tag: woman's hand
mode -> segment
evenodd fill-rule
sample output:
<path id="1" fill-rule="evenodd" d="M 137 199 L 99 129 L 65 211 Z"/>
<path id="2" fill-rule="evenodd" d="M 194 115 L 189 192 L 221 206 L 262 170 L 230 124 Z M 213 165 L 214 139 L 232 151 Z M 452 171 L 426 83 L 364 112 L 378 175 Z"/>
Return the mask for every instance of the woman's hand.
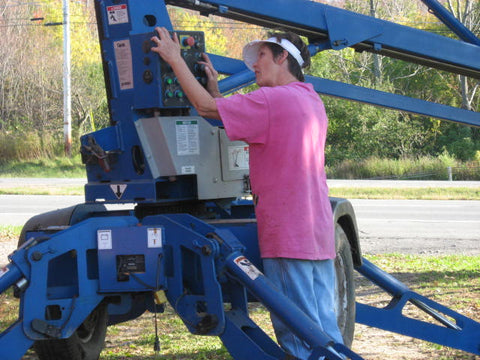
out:
<path id="1" fill-rule="evenodd" d="M 199 65 L 200 64 L 204 66 L 204 70 L 207 76 L 207 84 L 206 88 L 207 90 L 212 96 L 217 98 L 222 96 L 219 90 L 218 83 L 218 73 L 213 66 L 213 65 L 210 59 L 206 53 L 203 53 L 202 55 L 205 61 L 199 61 Z"/>
<path id="2" fill-rule="evenodd" d="M 162 27 L 155 28 L 156 33 L 157 31 L 158 36 L 154 36 L 150 39 L 157 45 L 151 48 L 152 51 L 158 53 L 162 58 L 166 62 L 171 65 L 179 60 L 182 60 L 181 55 L 181 49 L 178 37 L 175 32 L 173 36 L 173 40 L 167 28 Z"/>

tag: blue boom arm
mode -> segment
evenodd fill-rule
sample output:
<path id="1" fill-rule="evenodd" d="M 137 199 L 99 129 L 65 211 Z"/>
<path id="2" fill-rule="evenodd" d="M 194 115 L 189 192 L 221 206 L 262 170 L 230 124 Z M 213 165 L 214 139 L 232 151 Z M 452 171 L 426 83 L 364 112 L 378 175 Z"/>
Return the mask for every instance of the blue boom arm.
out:
<path id="1" fill-rule="evenodd" d="M 271 28 L 283 27 L 307 37 L 312 55 L 324 50 L 339 50 L 349 47 L 420 64 L 480 80 L 480 48 L 478 39 L 452 17 L 434 0 L 422 0 L 462 41 L 448 38 L 311 1 L 297 0 L 273 0 L 266 2 L 255 0 L 173 0 L 152 2 L 148 0 L 97 0 L 95 4 L 112 126 L 82 137 L 82 156 L 87 168 L 86 208 L 99 203 L 136 203 L 134 212 L 93 211 L 83 218 L 56 229 L 28 229 L 26 242 L 9 257 L 10 263 L 0 273 L 0 293 L 13 286 L 20 299 L 19 319 L 0 334 L 0 359 L 18 359 L 37 341 L 69 338 L 90 315 L 99 309 L 107 308 L 110 324 L 135 318 L 147 310 L 158 312 L 163 310 L 155 295 L 161 291 L 192 333 L 219 336 L 235 360 L 254 356 L 255 360 L 284 359 L 286 354 L 248 317 L 247 300 L 253 296 L 279 317 L 312 348 L 311 360 L 324 356 L 329 359 L 362 358 L 342 345 L 335 343 L 286 298 L 278 294 L 261 272 L 252 204 L 234 207 L 232 199 L 249 192 L 248 174 L 239 166 L 229 167 L 229 155 L 248 155 L 248 148 L 243 144 L 229 142 L 223 130 L 216 124 L 196 116 L 168 66 L 150 51 L 150 39 L 156 26 L 163 26 L 174 31 L 165 5 L 174 5 Z M 357 321 L 479 354 L 479 324 L 414 293 L 361 257 L 354 224 L 349 238 L 357 270 L 392 296 L 391 304 L 383 310 L 357 303 Z M 480 127 L 480 113 L 314 77 L 307 77 L 319 93 Z M 215 67 L 228 77 L 220 82 L 221 93 L 227 94 L 252 83 L 255 75 L 239 60 L 211 54 Z M 204 74 L 196 67 L 199 54 L 204 51 L 204 40 L 200 32 L 181 32 L 182 53 L 200 82 L 205 83 Z M 406 318 L 400 313 L 407 302 L 413 304 L 438 321 L 440 326 Z"/>
<path id="2" fill-rule="evenodd" d="M 309 38 L 312 56 L 319 51 L 331 49 L 338 50 L 351 47 L 358 51 L 365 51 L 467 76 L 480 79 L 480 40 L 457 20 L 435 0 L 422 0 L 451 29 L 465 41 L 461 41 L 337 8 L 324 4 L 308 1 L 286 0 L 277 4 L 271 3 L 267 6 L 257 1 L 241 1 L 209 0 L 196 2 L 169 0 L 169 4 L 187 7 L 197 10 L 204 14 L 213 14 L 271 28 L 278 26 L 291 30 Z M 318 92 L 322 94 L 432 117 L 476 127 L 480 126 L 480 113 L 431 102 L 315 77 L 309 77 L 307 81 L 312 82 Z M 254 75 L 243 72 L 246 68 L 239 70 L 235 60 L 230 65 L 225 58 L 214 64 L 224 73 L 238 75 L 232 80 L 224 80 L 225 84 L 222 88 L 226 93 L 253 82 Z"/>

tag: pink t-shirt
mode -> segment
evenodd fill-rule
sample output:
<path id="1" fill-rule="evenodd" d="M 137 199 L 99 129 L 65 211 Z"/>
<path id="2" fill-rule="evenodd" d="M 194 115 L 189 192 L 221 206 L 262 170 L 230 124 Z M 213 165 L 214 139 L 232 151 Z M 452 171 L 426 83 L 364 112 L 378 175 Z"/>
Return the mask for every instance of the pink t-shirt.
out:
<path id="1" fill-rule="evenodd" d="M 236 95 L 215 100 L 228 137 L 232 140 L 241 140 L 250 144 L 250 176 L 252 191 L 258 198 L 255 211 L 257 219 L 260 251 L 263 258 L 286 258 L 316 260 L 331 259 L 335 257 L 334 227 L 324 168 L 324 150 L 328 121 L 323 103 L 311 84 L 300 82 L 295 82 L 284 86 L 264 87 L 245 95 Z"/>

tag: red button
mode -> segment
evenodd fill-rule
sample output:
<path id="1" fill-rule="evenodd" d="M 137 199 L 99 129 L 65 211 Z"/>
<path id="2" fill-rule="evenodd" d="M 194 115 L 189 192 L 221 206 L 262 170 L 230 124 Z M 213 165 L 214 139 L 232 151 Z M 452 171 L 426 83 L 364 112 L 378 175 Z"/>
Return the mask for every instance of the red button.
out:
<path id="1" fill-rule="evenodd" d="M 184 38 L 182 42 L 184 46 L 188 46 L 193 47 L 195 44 L 195 39 L 191 36 L 187 38 Z"/>

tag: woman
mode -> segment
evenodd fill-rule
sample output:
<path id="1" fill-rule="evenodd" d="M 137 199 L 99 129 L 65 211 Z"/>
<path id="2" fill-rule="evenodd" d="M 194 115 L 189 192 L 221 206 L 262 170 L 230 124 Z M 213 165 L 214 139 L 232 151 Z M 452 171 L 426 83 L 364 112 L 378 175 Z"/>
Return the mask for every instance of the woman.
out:
<path id="1" fill-rule="evenodd" d="M 189 100 L 201 116 L 222 120 L 229 140 L 241 140 L 249 143 L 250 177 L 258 226 L 259 243 L 265 274 L 283 293 L 293 301 L 338 343 L 344 343 L 338 327 L 334 308 L 335 278 L 334 262 L 335 254 L 334 225 L 324 167 L 324 152 L 328 121 L 323 103 L 311 84 L 305 83 L 302 68 L 310 66 L 310 56 L 307 46 L 297 35 L 288 32 L 272 34 L 269 39 L 251 42 L 244 47 L 243 54 L 245 63 L 255 74 L 259 89 L 248 94 L 222 98 L 218 88 L 217 73 L 206 53 L 203 62 L 208 81 L 206 90 L 199 84 L 180 55 L 180 46 L 176 33 L 172 39 L 166 28 L 156 28 L 158 35 L 151 39 L 156 45 L 151 50 L 157 52 L 172 68 Z M 311 353 L 308 347 L 291 333 L 276 317 L 271 316 L 278 342 L 286 352 L 300 359 L 307 359 Z"/>

